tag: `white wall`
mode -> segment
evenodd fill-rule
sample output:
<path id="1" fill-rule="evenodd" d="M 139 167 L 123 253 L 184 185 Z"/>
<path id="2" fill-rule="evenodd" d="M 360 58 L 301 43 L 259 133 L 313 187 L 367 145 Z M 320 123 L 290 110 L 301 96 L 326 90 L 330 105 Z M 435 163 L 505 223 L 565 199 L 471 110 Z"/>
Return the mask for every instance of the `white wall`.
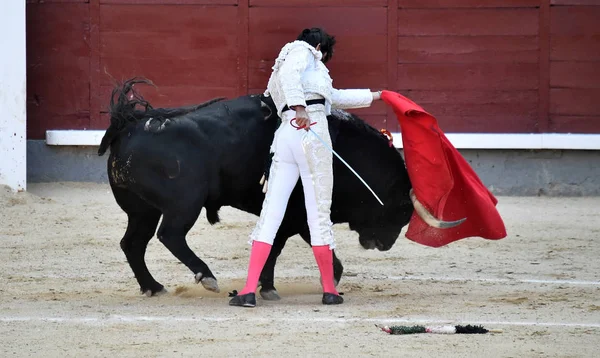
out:
<path id="1" fill-rule="evenodd" d="M 8 185 L 14 190 L 26 190 L 26 39 L 25 16 L 25 0 L 0 0 L 0 185 Z"/>

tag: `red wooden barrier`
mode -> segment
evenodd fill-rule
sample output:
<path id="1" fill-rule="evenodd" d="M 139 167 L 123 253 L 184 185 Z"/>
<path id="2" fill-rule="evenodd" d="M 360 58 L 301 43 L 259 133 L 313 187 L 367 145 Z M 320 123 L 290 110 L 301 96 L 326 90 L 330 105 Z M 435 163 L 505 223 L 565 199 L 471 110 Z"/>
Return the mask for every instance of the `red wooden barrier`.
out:
<path id="1" fill-rule="evenodd" d="M 106 111 L 114 79 L 121 80 L 134 76 L 144 76 L 153 80 L 159 88 L 143 90 L 155 106 L 175 106 L 196 103 L 215 97 L 263 92 L 276 54 L 284 43 L 293 39 L 303 27 L 322 26 L 338 38 L 336 52 L 330 67 L 337 88 L 362 87 L 397 90 L 412 98 L 436 116 L 445 132 L 567 132 L 600 133 L 600 27 L 596 26 L 600 13 L 600 0 L 348 0 L 69 0 L 27 0 L 28 82 L 28 139 L 43 139 L 47 129 L 104 129 L 107 124 Z M 376 127 L 398 131 L 396 121 L 386 121 L 391 112 L 382 104 L 378 103 L 371 108 L 355 111 Z"/>

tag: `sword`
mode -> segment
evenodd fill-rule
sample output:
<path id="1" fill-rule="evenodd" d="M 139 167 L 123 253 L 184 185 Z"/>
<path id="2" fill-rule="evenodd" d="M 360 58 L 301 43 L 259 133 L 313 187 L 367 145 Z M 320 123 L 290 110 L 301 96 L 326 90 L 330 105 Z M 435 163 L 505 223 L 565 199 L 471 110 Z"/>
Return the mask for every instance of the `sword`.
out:
<path id="1" fill-rule="evenodd" d="M 345 165 L 363 184 L 373 195 L 383 207 L 384 204 L 380 199 L 367 183 L 365 181 L 351 166 L 322 139 L 317 133 L 313 131 L 313 129 L 309 127 L 309 131 L 315 135 L 317 139 Z"/>

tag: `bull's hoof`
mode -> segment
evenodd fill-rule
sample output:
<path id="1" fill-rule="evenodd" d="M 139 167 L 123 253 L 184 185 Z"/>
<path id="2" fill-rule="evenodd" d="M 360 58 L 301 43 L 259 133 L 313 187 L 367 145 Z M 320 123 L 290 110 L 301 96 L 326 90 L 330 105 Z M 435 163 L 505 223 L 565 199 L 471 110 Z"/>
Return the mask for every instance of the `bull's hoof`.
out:
<path id="1" fill-rule="evenodd" d="M 155 291 L 149 289 L 141 292 L 142 294 L 148 297 L 156 296 L 160 296 L 168 293 L 168 291 L 163 287 L 162 289 Z"/>
<path id="2" fill-rule="evenodd" d="M 208 290 L 217 293 L 221 292 L 216 279 L 211 277 L 207 277 L 202 279 L 201 278 L 200 282 L 204 288 Z"/>
<path id="3" fill-rule="evenodd" d="M 201 283 L 204 288 L 210 291 L 218 293 L 220 292 L 217 281 L 215 278 L 211 277 L 204 277 L 203 279 L 203 274 L 200 272 L 195 275 L 195 282 L 196 284 Z"/>
<path id="4" fill-rule="evenodd" d="M 277 301 L 281 299 L 276 289 L 270 289 L 262 290 L 261 288 L 260 293 L 261 297 L 265 300 L 272 301 Z"/>

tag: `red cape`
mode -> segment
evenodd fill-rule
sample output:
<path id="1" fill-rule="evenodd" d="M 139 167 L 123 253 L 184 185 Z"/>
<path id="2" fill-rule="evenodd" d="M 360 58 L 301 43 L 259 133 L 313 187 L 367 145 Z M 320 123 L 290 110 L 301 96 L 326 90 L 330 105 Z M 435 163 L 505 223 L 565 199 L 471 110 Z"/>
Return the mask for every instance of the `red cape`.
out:
<path id="1" fill-rule="evenodd" d="M 506 237 L 506 228 L 496 208 L 497 200 L 494 196 L 483 184 L 472 168 L 446 137 L 439 127 L 435 118 L 418 105 L 400 94 L 390 91 L 382 91 L 382 99 L 393 108 L 401 127 L 405 161 L 414 192 L 418 200 L 438 219 L 452 221 L 466 218 L 465 222 L 453 228 L 441 229 L 430 227 L 414 212 L 405 237 L 417 243 L 433 247 L 439 247 L 467 237 L 479 237 L 495 240 Z"/>

